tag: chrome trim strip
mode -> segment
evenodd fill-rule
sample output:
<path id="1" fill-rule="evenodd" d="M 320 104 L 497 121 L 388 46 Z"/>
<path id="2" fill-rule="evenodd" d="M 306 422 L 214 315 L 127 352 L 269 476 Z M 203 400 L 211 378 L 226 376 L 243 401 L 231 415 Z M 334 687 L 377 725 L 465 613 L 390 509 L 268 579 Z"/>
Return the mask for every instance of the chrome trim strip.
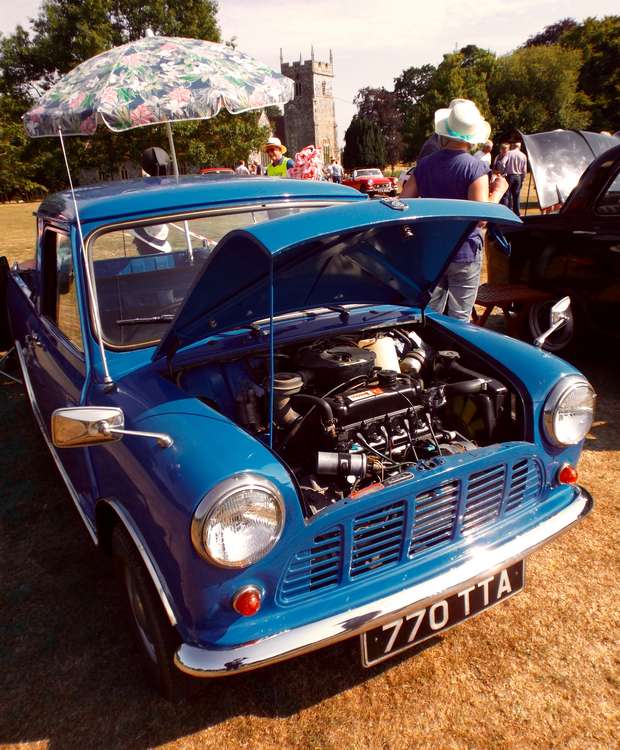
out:
<path id="1" fill-rule="evenodd" d="M 98 544 L 96 529 L 82 508 L 79 501 L 79 496 L 63 466 L 59 456 L 49 438 L 45 428 L 43 418 L 37 403 L 29 376 L 22 350 L 22 347 L 19 341 L 15 341 L 15 346 L 24 380 L 24 383 L 28 397 L 30 401 L 32 410 L 44 440 L 47 445 L 70 495 L 94 543 Z"/>
<path id="2" fill-rule="evenodd" d="M 220 677 L 258 668 L 336 643 L 400 617 L 412 607 L 421 608 L 437 600 L 446 598 L 486 575 L 491 575 L 526 556 L 566 530 L 589 513 L 593 506 L 592 497 L 582 488 L 576 486 L 574 499 L 570 505 L 542 523 L 496 548 L 473 550 L 469 559 L 444 573 L 388 596 L 340 614 L 259 640 L 223 649 L 209 649 L 182 643 L 175 655 L 175 664 L 182 671 L 197 677 Z"/>
<path id="3" fill-rule="evenodd" d="M 140 554 L 160 598 L 171 625 L 176 626 L 178 620 L 170 603 L 172 599 L 162 573 L 151 555 L 141 534 L 128 513 L 125 509 L 117 500 L 107 498 L 104 502 L 112 507 L 119 517 L 130 535 Z"/>

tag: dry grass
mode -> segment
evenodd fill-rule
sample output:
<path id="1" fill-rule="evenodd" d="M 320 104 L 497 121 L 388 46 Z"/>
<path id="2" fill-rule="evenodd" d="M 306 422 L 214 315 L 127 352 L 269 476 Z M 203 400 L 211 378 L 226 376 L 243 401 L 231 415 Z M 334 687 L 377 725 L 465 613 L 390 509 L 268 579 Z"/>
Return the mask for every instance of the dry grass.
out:
<path id="1" fill-rule="evenodd" d="M 136 655 L 129 642 L 120 601 L 107 568 L 95 552 L 38 433 L 21 389 L 5 382 L 0 389 L 0 664 L 0 746 L 7 748 L 150 748 L 262 748 L 307 750 L 449 748 L 520 750 L 528 748 L 602 749 L 618 747 L 620 732 L 619 595 L 620 501 L 616 480 L 620 471 L 620 383 L 603 353 L 578 362 L 599 392 L 598 416 L 580 465 L 581 480 L 598 503 L 590 518 L 528 560 L 526 590 L 505 604 L 457 628 L 415 655 L 411 652 L 368 671 L 361 669 L 355 640 L 254 674 L 204 684 L 193 702 L 172 707 L 153 695 L 137 667 Z M 17 207 L 0 206 L 5 243 Z M 32 234 L 26 240 L 14 235 L 15 247 L 30 251 Z"/>

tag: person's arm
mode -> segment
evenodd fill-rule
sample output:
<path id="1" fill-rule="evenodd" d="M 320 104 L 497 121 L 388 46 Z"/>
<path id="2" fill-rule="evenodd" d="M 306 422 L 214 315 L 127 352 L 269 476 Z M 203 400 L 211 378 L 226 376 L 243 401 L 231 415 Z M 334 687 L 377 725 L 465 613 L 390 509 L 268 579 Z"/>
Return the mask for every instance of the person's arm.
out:
<path id="1" fill-rule="evenodd" d="M 417 183 L 415 178 L 415 174 L 412 174 L 407 180 L 404 185 L 401 192 L 400 197 L 403 198 L 419 198 L 419 193 Z"/>
<path id="2" fill-rule="evenodd" d="M 508 188 L 508 183 L 502 175 L 495 174 L 490 177 L 483 175 L 470 184 L 468 191 L 468 199 L 471 200 L 483 202 L 498 203 Z"/>

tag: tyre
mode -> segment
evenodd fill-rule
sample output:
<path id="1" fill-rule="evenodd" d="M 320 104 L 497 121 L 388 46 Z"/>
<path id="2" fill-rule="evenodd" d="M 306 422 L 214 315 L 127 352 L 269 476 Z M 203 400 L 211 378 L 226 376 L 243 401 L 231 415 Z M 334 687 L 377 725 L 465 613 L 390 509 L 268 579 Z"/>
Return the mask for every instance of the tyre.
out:
<path id="1" fill-rule="evenodd" d="M 112 542 L 112 550 L 115 568 L 125 595 L 128 617 L 135 640 L 150 680 L 166 699 L 176 702 L 186 697 L 189 689 L 189 678 L 177 669 L 173 661 L 174 654 L 180 642 L 177 632 L 170 624 L 156 590 L 140 556 L 133 542 L 123 527 L 118 525 L 113 529 Z"/>
<path id="2" fill-rule="evenodd" d="M 543 349 L 559 356 L 566 356 L 578 352 L 582 330 L 582 315 L 579 309 L 575 304 L 571 304 L 568 319 L 565 324 L 549 336 L 543 344 Z M 524 331 L 524 338 L 532 343 L 550 327 L 550 309 L 557 300 L 546 300 L 533 303 L 523 317 Z"/>

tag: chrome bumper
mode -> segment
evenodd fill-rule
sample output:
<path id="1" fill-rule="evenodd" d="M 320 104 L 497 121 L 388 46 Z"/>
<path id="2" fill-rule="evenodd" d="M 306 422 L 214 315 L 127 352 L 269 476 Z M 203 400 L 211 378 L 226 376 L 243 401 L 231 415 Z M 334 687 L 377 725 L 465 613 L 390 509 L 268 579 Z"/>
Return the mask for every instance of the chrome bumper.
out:
<path id="1" fill-rule="evenodd" d="M 221 649 L 209 649 L 182 643 L 175 655 L 175 665 L 184 672 L 197 677 L 220 677 L 258 668 L 327 646 L 398 618 L 412 607 L 422 608 L 436 600 L 445 598 L 463 589 L 484 575 L 489 575 L 523 558 L 570 527 L 589 513 L 593 506 L 593 501 L 587 490 L 577 487 L 575 498 L 570 505 L 537 526 L 497 547 L 474 549 L 470 558 L 449 571 L 385 597 L 336 615 L 255 641 Z"/>

